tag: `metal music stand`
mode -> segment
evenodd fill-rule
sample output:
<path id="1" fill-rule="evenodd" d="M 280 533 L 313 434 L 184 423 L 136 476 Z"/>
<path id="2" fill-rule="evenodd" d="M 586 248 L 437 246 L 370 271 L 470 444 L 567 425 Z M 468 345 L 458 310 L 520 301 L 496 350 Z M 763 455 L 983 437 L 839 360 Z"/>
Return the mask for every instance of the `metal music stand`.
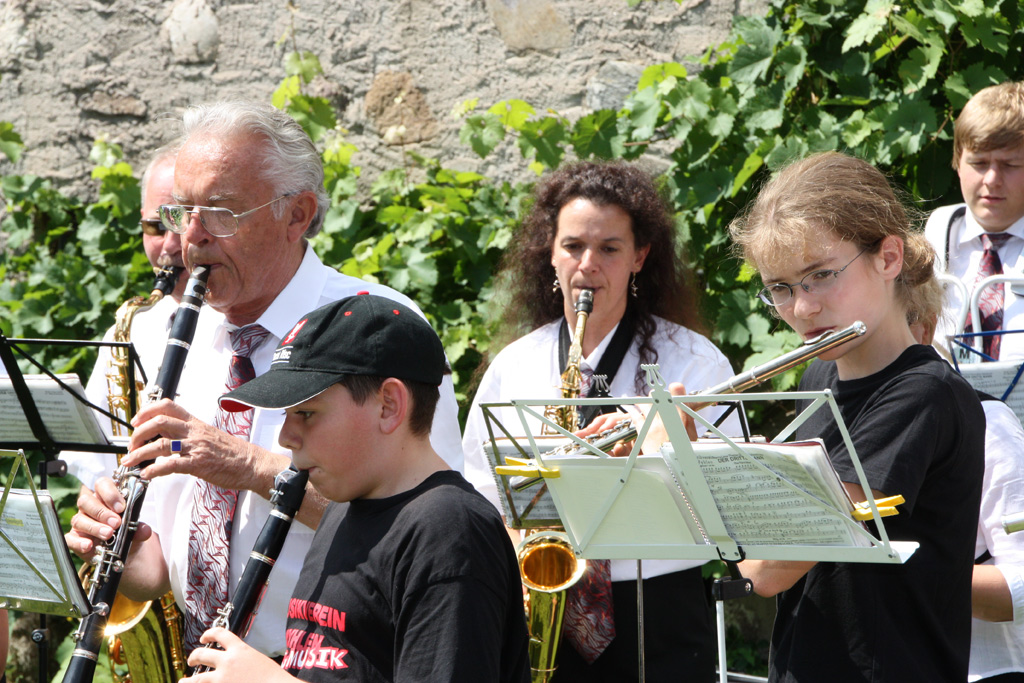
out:
<path id="1" fill-rule="evenodd" d="M 57 458 L 62 450 L 71 450 L 104 453 L 123 453 L 126 449 L 118 445 L 61 441 L 53 436 L 47 428 L 17 361 L 16 354 L 55 381 L 78 401 L 116 421 L 125 423 L 105 409 L 91 403 L 74 392 L 55 375 L 21 347 L 47 345 L 73 347 L 102 346 L 127 348 L 130 363 L 144 375 L 137 353 L 131 343 L 33 339 L 11 339 L 0 333 L 0 362 L 6 371 L 33 435 L 33 439 L 18 441 L 0 441 L 0 449 L 11 450 L 37 450 L 43 454 L 43 460 L 39 465 L 38 475 L 40 479 L 39 489 L 46 490 L 48 476 L 64 477 L 67 471 L 66 463 Z M 37 643 L 39 652 L 39 681 L 48 680 L 46 661 L 46 650 L 49 637 L 44 614 L 40 614 L 40 628 L 32 632 L 32 640 Z M 128 399 L 131 406 L 137 406 L 139 400 L 134 386 L 130 386 Z"/>
<path id="2" fill-rule="evenodd" d="M 954 366 L 975 389 L 989 394 L 1008 404 L 1020 420 L 1024 421 L 1024 392 L 1017 389 L 1024 372 L 1024 362 L 1019 359 L 1010 361 L 997 361 L 982 351 L 982 340 L 988 337 L 1021 334 L 1024 330 L 980 331 L 980 299 L 985 289 L 994 285 L 1024 285 L 1024 277 L 1011 275 L 993 275 L 979 282 L 971 295 L 967 298 L 967 287 L 957 278 L 950 276 L 941 276 L 940 281 L 956 290 L 959 309 L 955 320 L 957 333 L 947 336 L 949 352 Z M 963 332 L 969 320 L 974 332 Z"/>
<path id="3" fill-rule="evenodd" d="M 595 559 L 721 559 L 731 566 L 744 559 L 904 563 L 919 546 L 914 542 L 890 542 L 875 500 L 869 500 L 858 517 L 875 521 L 877 538 L 851 516 L 853 507 L 830 464 L 821 474 L 825 487 L 816 490 L 796 473 L 774 467 L 772 458 L 794 447 L 783 443 L 818 409 L 829 409 L 838 425 L 864 491 L 871 490 L 836 402 L 829 391 L 805 392 L 745 393 L 743 401 L 808 399 L 812 403 L 770 442 L 750 444 L 733 441 L 688 405 L 735 399 L 735 395 L 671 396 L 656 364 L 643 366 L 652 391 L 650 398 L 602 399 L 562 399 L 558 404 L 651 404 L 651 409 L 627 458 L 612 458 L 544 418 L 543 410 L 552 400 L 512 400 L 524 424 L 527 415 L 546 423 L 579 446 L 579 454 L 552 457 L 538 448 L 535 436 L 526 435 L 532 460 L 524 466 L 502 469 L 498 477 L 532 475 L 544 478 L 572 546 L 581 557 Z M 715 471 L 717 464 L 735 463 L 758 489 L 783 497 L 772 499 L 776 516 L 767 524 L 743 521 L 749 510 L 727 496 Z M 656 416 L 660 416 L 669 438 L 658 455 L 640 455 L 640 447 Z M 677 407 L 720 439 L 711 445 L 691 444 Z M 730 594 L 718 594 L 717 601 L 721 681 L 726 682 L 723 603 Z M 724 593 L 750 594 L 750 581 L 739 577 L 731 587 L 727 579 Z M 642 603 L 639 610 L 640 678 L 644 680 Z M 817 537 L 809 535 L 812 527 L 823 529 Z M 804 514 L 794 513 L 794 503 L 804 508 Z"/>
<path id="4" fill-rule="evenodd" d="M 4 568 L 4 588 L 0 590 L 0 608 L 11 608 L 44 614 L 81 618 L 91 610 L 63 537 L 53 502 L 46 491 L 36 491 L 23 451 L 11 452 L 0 451 L 0 459 L 12 458 L 14 462 L 8 474 L 7 483 L 0 494 L 0 547 L 9 561 Z M 24 470 L 28 489 L 14 489 L 13 484 L 19 470 Z M 16 568 L 17 576 L 7 573 Z"/>

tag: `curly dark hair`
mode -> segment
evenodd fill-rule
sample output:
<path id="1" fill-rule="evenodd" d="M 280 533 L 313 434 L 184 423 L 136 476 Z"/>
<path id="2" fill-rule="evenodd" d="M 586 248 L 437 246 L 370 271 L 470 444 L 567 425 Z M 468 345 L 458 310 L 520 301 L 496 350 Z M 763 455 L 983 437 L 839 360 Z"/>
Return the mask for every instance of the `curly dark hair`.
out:
<path id="1" fill-rule="evenodd" d="M 672 215 L 650 176 L 635 166 L 625 162 L 602 162 L 584 161 L 563 166 L 543 179 L 535 189 L 528 215 L 516 232 L 503 257 L 496 280 L 502 299 L 508 301 L 492 349 L 497 350 L 517 338 L 564 315 L 562 292 L 551 287 L 556 275 L 551 258 L 560 210 L 573 199 L 583 198 L 599 206 L 617 205 L 630 215 L 636 248 L 650 246 L 643 268 L 636 276 L 639 297 L 628 297 L 628 309 L 635 318 L 641 363 L 656 363 L 658 354 L 652 343 L 657 316 L 700 332 L 705 330 L 699 318 L 696 294 L 685 271 Z M 642 391 L 643 379 L 638 369 L 636 387 Z"/>

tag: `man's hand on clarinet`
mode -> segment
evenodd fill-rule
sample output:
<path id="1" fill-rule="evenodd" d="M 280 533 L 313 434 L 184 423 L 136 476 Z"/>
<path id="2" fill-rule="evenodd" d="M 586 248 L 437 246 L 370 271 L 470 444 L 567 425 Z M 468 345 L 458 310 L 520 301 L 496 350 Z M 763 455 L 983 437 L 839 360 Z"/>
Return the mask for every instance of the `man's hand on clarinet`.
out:
<path id="1" fill-rule="evenodd" d="M 122 521 L 121 516 L 125 507 L 125 501 L 113 480 L 105 477 L 97 480 L 95 492 L 83 486 L 77 501 L 78 511 L 71 519 L 71 531 L 64 535 L 69 548 L 83 559 L 89 559 L 95 554 L 97 547 L 112 538 Z M 135 542 L 140 543 L 152 536 L 152 530 L 148 525 L 140 523 L 135 535 Z"/>
<path id="2" fill-rule="evenodd" d="M 288 458 L 265 450 L 203 422 L 168 398 L 141 409 L 132 422 L 134 428 L 129 453 L 121 463 L 131 466 L 151 460 L 155 461 L 143 469 L 142 476 L 149 479 L 174 473 L 189 474 L 225 488 L 254 491 L 265 494 L 265 482 L 273 480 L 273 476 L 288 465 Z"/>

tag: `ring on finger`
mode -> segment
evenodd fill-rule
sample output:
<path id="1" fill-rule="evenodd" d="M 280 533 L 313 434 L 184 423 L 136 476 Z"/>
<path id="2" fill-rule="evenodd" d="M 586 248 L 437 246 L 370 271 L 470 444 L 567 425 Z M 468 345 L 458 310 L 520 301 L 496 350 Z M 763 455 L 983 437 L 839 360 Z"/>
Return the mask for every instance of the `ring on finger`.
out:
<path id="1" fill-rule="evenodd" d="M 183 440 L 170 440 L 170 452 L 173 454 L 181 454 L 183 447 Z"/>

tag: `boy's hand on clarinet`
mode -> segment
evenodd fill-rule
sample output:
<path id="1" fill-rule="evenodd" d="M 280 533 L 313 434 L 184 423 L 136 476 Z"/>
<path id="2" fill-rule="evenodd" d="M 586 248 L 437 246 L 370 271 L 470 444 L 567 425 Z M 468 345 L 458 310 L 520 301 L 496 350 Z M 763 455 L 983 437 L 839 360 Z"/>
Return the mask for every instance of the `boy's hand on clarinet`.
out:
<path id="1" fill-rule="evenodd" d="M 276 662 L 244 643 L 241 638 L 224 628 L 211 628 L 204 633 L 199 642 L 204 644 L 215 643 L 222 649 L 212 648 L 197 648 L 189 655 L 188 664 L 193 667 L 203 666 L 212 668 L 213 670 L 181 679 L 180 683 L 226 683 L 240 681 L 258 681 L 265 683 L 292 681 L 298 680 L 285 672 Z"/>

